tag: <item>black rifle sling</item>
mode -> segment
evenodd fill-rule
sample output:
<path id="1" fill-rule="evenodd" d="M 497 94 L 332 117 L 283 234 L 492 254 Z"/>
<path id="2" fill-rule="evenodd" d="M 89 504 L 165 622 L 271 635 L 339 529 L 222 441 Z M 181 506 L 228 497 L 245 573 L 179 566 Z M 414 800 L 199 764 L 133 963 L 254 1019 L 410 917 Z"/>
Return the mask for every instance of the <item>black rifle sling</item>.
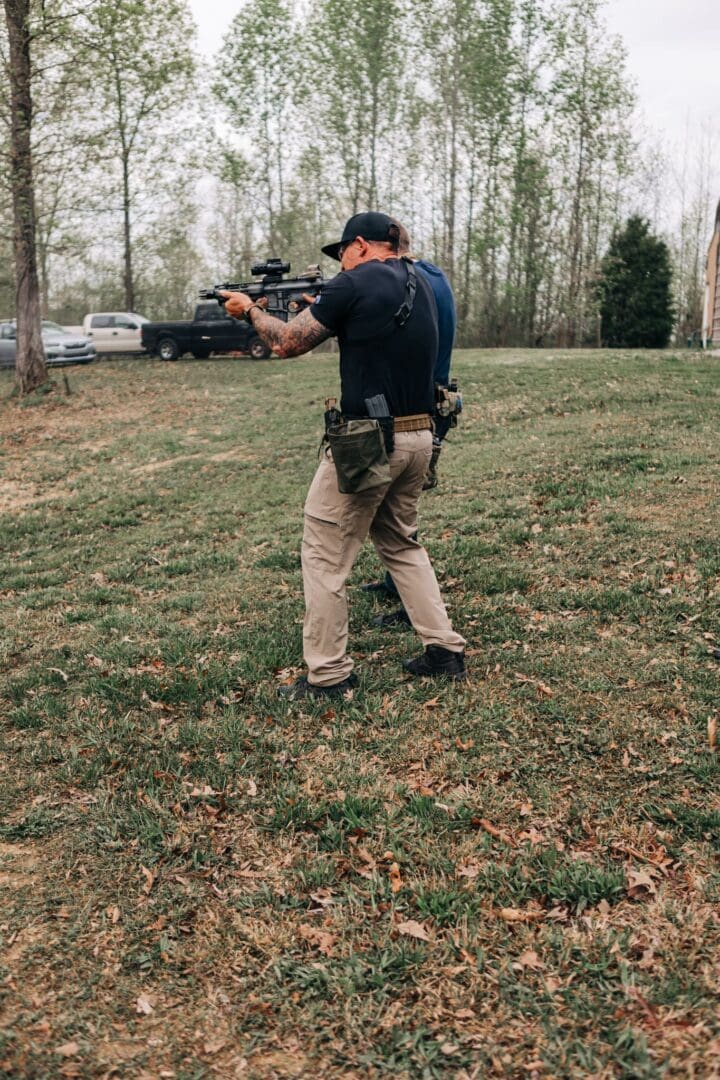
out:
<path id="1" fill-rule="evenodd" d="M 404 301 L 393 317 L 398 326 L 402 327 L 411 315 L 414 305 L 417 288 L 417 278 L 415 269 L 411 260 L 405 258 L 405 262 L 408 274 L 406 285 L 406 291 Z"/>
<path id="2" fill-rule="evenodd" d="M 380 330 L 366 337 L 354 338 L 352 344 L 363 344 L 384 339 L 397 329 L 403 327 L 411 315 L 414 305 L 417 289 L 417 275 L 412 261 L 403 255 L 402 260 L 405 264 L 407 272 L 407 278 L 404 298 L 402 303 L 398 309 Z"/>

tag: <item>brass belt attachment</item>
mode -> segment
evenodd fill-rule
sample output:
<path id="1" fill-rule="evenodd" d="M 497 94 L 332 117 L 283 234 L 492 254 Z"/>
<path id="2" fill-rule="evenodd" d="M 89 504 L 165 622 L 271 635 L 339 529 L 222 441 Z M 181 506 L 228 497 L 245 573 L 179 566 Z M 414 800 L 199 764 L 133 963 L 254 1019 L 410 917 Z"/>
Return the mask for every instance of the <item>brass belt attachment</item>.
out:
<path id="1" fill-rule="evenodd" d="M 416 414 L 407 416 L 394 417 L 394 429 L 395 433 L 402 432 L 408 432 L 428 430 L 432 430 L 432 421 L 429 414 Z"/>

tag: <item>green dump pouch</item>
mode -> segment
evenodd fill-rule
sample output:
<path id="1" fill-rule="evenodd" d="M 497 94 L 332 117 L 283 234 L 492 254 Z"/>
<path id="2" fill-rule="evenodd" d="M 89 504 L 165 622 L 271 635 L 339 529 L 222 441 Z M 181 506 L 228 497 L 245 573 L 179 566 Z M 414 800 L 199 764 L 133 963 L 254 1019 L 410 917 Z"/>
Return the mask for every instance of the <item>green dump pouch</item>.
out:
<path id="1" fill-rule="evenodd" d="M 371 418 L 350 419 L 327 428 L 326 438 L 331 450 L 337 474 L 339 491 L 344 494 L 358 494 L 377 487 L 389 485 L 391 481 L 390 467 L 383 432 L 377 420 Z"/>

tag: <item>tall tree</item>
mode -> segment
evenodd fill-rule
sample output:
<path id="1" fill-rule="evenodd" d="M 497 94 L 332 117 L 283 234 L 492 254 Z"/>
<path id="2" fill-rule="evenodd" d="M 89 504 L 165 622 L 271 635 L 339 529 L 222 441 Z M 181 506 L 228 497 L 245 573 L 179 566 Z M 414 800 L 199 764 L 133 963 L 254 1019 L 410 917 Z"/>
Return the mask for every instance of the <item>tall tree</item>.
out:
<path id="1" fill-rule="evenodd" d="M 267 241 L 274 252 L 281 251 L 286 241 L 282 226 L 286 205 L 287 176 L 292 160 L 293 82 L 297 68 L 296 36 L 293 32 L 291 0 L 257 0 L 247 4 L 234 18 L 226 35 L 218 58 L 213 90 L 224 117 L 238 134 L 251 142 L 254 161 L 252 195 L 256 210 L 256 220 L 261 216 L 267 224 Z M 236 160 L 247 160 L 240 153 Z M 237 180 L 237 171 L 231 176 Z"/>
<path id="2" fill-rule="evenodd" d="M 669 341 L 674 319 L 672 296 L 672 274 L 669 251 L 665 242 L 651 234 L 648 222 L 634 215 L 613 238 L 606 256 L 603 260 L 601 274 L 597 287 L 600 303 L 603 342 L 610 347 L 649 348 L 664 348 Z"/>
<path id="3" fill-rule="evenodd" d="M 463 134 L 467 111 L 467 79 L 469 72 L 475 69 L 479 58 L 473 58 L 472 51 L 476 38 L 470 43 L 468 34 L 479 18 L 478 0 L 425 0 L 417 9 L 422 34 L 420 48 L 431 97 L 428 110 L 433 172 L 440 178 L 436 195 L 437 213 L 434 224 L 436 256 L 455 285 L 457 265 L 459 198 L 464 187 L 463 164 Z"/>
<path id="4" fill-rule="evenodd" d="M 149 161 L 155 171 L 185 163 L 188 152 L 185 143 L 173 144 L 174 125 L 187 109 L 194 76 L 194 64 L 191 44 L 194 28 L 186 0 L 96 0 L 86 11 L 85 43 L 93 54 L 95 83 L 107 120 L 104 132 L 104 159 L 118 169 L 109 176 L 113 200 L 118 197 L 122 231 L 124 301 L 126 310 L 133 311 L 136 306 L 136 282 L 133 262 L 134 218 L 143 196 L 142 187 L 150 188 Z M 143 165 L 145 169 L 142 185 L 136 173 Z"/>
<path id="5" fill-rule="evenodd" d="M 463 128 L 463 146 L 469 166 L 468 194 L 465 214 L 464 273 L 458 281 L 461 314 L 467 317 L 471 302 L 471 265 L 473 253 L 478 258 L 482 299 L 479 314 L 485 327 L 486 339 L 492 345 L 500 344 L 502 333 L 499 290 L 503 251 L 506 241 L 506 175 L 511 155 L 511 112 L 513 105 L 512 81 L 514 62 L 511 38 L 513 19 L 513 0 L 484 0 L 474 24 L 467 31 L 467 53 L 464 79 L 465 101 Z"/>
<path id="6" fill-rule="evenodd" d="M 368 208 L 376 208 L 385 194 L 383 180 L 391 165 L 395 147 L 394 125 L 398 110 L 403 82 L 401 66 L 402 52 L 400 43 L 406 30 L 401 0 L 366 0 L 361 4 L 349 4 L 344 0 L 322 0 L 313 7 L 307 50 L 316 69 L 323 72 L 324 77 L 313 113 L 314 133 L 333 160 L 343 184 L 346 210 L 352 213 Z"/>
<path id="7" fill-rule="evenodd" d="M 16 376 L 22 394 L 26 394 L 47 382 L 47 370 L 41 334 L 41 312 L 36 250 L 35 199 L 33 181 L 32 138 L 33 105 L 32 96 L 31 41 L 32 37 L 30 0 L 4 0 L 8 37 L 8 68 L 10 116 L 10 181 L 12 192 L 14 229 L 13 234 L 16 292 L 17 341 Z"/>
<path id="8" fill-rule="evenodd" d="M 599 230 L 593 227 L 593 218 L 604 214 L 613 193 L 612 176 L 602 175 L 602 165 L 617 167 L 621 159 L 615 155 L 626 137 L 628 116 L 634 100 L 624 71 L 625 53 L 619 37 L 609 37 L 600 15 L 603 0 L 569 0 L 554 27 L 555 63 L 551 89 L 554 115 L 554 137 L 562 170 L 559 195 L 564 202 L 564 237 L 562 252 L 566 265 L 559 298 L 561 343 L 572 346 L 582 342 L 585 316 L 591 308 L 589 286 L 598 254 Z M 610 228 L 613 215 L 610 205 Z"/>

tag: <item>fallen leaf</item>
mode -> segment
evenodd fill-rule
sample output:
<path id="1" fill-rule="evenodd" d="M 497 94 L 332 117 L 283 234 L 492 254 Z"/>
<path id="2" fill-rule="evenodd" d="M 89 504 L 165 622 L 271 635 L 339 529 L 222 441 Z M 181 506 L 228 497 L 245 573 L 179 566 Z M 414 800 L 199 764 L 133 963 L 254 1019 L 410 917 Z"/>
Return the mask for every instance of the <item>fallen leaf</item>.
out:
<path id="1" fill-rule="evenodd" d="M 707 723 L 708 738 L 709 748 L 711 752 L 714 752 L 716 748 L 717 730 L 717 718 L 715 714 L 714 716 L 709 717 Z"/>
<path id="2" fill-rule="evenodd" d="M 219 1038 L 214 1040 L 210 1040 L 205 1043 L 203 1047 L 204 1052 L 209 1055 L 213 1055 L 219 1052 L 226 1044 L 226 1040 L 222 1038 Z"/>
<path id="3" fill-rule="evenodd" d="M 538 970 L 542 969 L 544 965 L 534 950 L 528 950 L 519 956 L 512 966 L 516 969 L 525 969 Z"/>
<path id="4" fill-rule="evenodd" d="M 643 899 L 655 894 L 656 890 L 655 883 L 651 875 L 648 871 L 641 869 L 637 870 L 633 869 L 627 872 L 627 892 L 631 899 Z"/>
<path id="5" fill-rule="evenodd" d="M 389 876 L 392 894 L 397 894 L 402 888 L 402 880 L 399 866 L 397 862 L 393 862 L 389 869 Z"/>
<path id="6" fill-rule="evenodd" d="M 143 865 L 140 868 L 145 878 L 145 883 L 142 888 L 142 890 L 146 895 L 149 894 L 153 887 L 155 880 L 155 874 Z"/>
<path id="7" fill-rule="evenodd" d="M 652 970 L 656 965 L 656 960 L 654 951 L 650 948 L 644 950 L 641 958 L 638 962 L 638 967 L 643 970 Z"/>
<path id="8" fill-rule="evenodd" d="M 248 779 L 248 790 L 247 792 L 248 796 L 253 797 L 257 795 L 257 783 L 252 779 Z"/>
<path id="9" fill-rule="evenodd" d="M 322 953 L 327 956 L 331 956 L 333 952 L 333 948 L 337 940 L 336 936 L 330 933 L 308 925 L 301 925 L 299 928 L 299 935 L 310 944 L 314 946 Z"/>
<path id="10" fill-rule="evenodd" d="M 510 837 L 499 828 L 491 823 L 488 819 L 472 817 L 470 824 L 476 828 L 481 828 L 487 832 L 492 836 L 500 840 L 509 846 L 514 847 L 515 844 L 511 837 Z"/>
<path id="11" fill-rule="evenodd" d="M 71 1041 L 55 1048 L 55 1053 L 63 1057 L 71 1057 L 76 1055 L 79 1050 L 79 1045 L 76 1041 Z"/>
<path id="12" fill-rule="evenodd" d="M 136 999 L 136 1013 L 144 1015 L 150 1015 L 153 1011 L 153 1006 L 147 996 L 142 994 Z"/>
<path id="13" fill-rule="evenodd" d="M 107 913 L 111 920 L 112 924 L 116 924 L 120 921 L 121 913 L 119 907 L 115 905 L 108 908 Z"/>
<path id="14" fill-rule="evenodd" d="M 509 923 L 526 923 L 541 920 L 544 916 L 544 912 L 538 911 L 532 911 L 513 908 L 501 908 L 498 913 L 501 919 Z"/>
<path id="15" fill-rule="evenodd" d="M 420 923 L 414 920 L 409 920 L 397 924 L 397 931 L 401 934 L 425 941 L 429 941 L 430 938 L 424 926 Z"/>

